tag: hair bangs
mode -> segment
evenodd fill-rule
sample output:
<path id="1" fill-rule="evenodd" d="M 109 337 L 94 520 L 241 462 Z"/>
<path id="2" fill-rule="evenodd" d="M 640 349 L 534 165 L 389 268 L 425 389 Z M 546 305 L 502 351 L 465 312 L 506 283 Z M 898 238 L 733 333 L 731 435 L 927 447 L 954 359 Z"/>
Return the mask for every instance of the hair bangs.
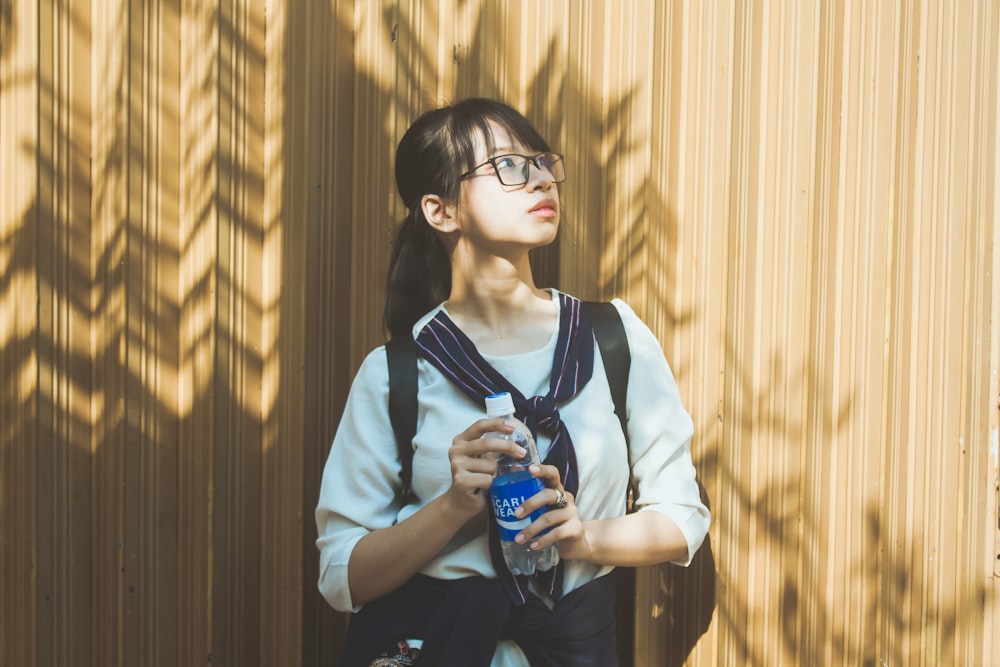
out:
<path id="1" fill-rule="evenodd" d="M 474 98 L 460 102 L 453 107 L 455 117 L 452 131 L 459 173 L 464 173 L 472 169 L 480 161 L 476 154 L 476 139 L 480 137 L 485 144 L 489 156 L 497 152 L 496 132 L 498 128 L 507 133 L 514 142 L 528 149 L 542 152 L 551 150 L 549 145 L 524 116 L 511 107 L 499 101 L 479 98 Z"/>

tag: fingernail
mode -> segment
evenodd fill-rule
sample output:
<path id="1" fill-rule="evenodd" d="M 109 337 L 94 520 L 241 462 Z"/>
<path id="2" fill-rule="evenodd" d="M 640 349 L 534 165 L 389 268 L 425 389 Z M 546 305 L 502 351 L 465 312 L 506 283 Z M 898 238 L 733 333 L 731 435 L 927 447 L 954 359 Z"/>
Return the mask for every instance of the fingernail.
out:
<path id="1" fill-rule="evenodd" d="M 540 468 L 541 467 L 536 464 L 534 464 L 529 466 L 529 471 L 534 474 L 536 474 L 540 473 Z"/>
<path id="2" fill-rule="evenodd" d="M 522 507 L 518 507 L 515 511 L 514 513 L 516 517 L 520 518 L 524 515 L 524 511 Z"/>
<path id="3" fill-rule="evenodd" d="M 515 541 L 519 544 L 523 543 L 525 540 L 525 538 L 523 534 L 519 534 L 515 536 Z"/>
<path id="4" fill-rule="evenodd" d="M 519 446 L 517 447 L 518 457 L 522 458 L 527 455 L 527 450 Z"/>

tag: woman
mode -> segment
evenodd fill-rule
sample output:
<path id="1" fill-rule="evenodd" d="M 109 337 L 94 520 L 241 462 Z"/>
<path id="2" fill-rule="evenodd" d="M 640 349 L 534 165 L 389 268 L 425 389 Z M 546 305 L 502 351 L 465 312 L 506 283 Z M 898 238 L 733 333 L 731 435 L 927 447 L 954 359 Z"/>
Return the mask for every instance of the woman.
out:
<path id="1" fill-rule="evenodd" d="M 394 243 L 384 318 L 392 337 L 411 336 L 417 340 L 419 416 L 412 461 L 412 495 L 400 490 L 400 464 L 387 408 L 388 376 L 384 346 L 370 353 L 357 373 L 326 465 L 316 515 L 321 555 L 319 588 L 334 609 L 358 612 L 352 619 L 344 665 L 402 664 L 421 647 L 420 665 L 614 665 L 614 568 L 673 562 L 686 566 L 706 535 L 710 514 L 700 498 L 689 450 L 693 428 L 657 339 L 624 302 L 614 300 L 627 334 L 632 363 L 627 395 L 628 440 L 621 430 L 589 322 L 572 296 L 535 287 L 528 251 L 552 243 L 558 232 L 564 164 L 525 118 L 506 104 L 487 99 L 471 99 L 421 115 L 403 136 L 396 153 L 396 184 L 408 212 Z M 454 378 L 467 371 L 495 381 L 494 391 L 512 388 L 520 415 L 534 428 L 542 465 L 532 469 L 547 487 L 521 506 L 523 516 L 547 505 L 549 510 L 523 530 L 517 541 L 540 549 L 557 542 L 561 562 L 551 577 L 512 577 L 491 554 L 487 500 L 497 454 L 522 455 L 512 441 L 483 435 L 511 430 L 502 420 L 484 418 L 484 405 Z M 630 473 L 635 489 L 635 513 L 625 513 Z M 452 342 L 469 353 L 459 364 L 446 348 Z"/>

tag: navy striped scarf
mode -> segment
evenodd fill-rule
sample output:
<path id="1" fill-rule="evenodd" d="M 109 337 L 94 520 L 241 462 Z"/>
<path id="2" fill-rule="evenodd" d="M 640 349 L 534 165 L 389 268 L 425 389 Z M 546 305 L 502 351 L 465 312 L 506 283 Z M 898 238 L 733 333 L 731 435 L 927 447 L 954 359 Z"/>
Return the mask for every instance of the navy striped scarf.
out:
<path id="1" fill-rule="evenodd" d="M 564 488 L 576 496 L 579 484 L 576 456 L 569 432 L 559 413 L 558 406 L 569 400 L 590 380 L 593 370 L 595 339 L 592 325 L 579 300 L 560 293 L 559 329 L 550 377 L 549 394 L 527 398 L 498 371 L 482 357 L 472 342 L 441 309 L 420 332 L 416 340 L 418 354 L 428 360 L 476 403 L 483 406 L 485 397 L 500 392 L 510 392 L 515 406 L 515 414 L 536 436 L 539 431 L 550 437 L 551 443 L 544 463 L 558 467 Z M 503 558 L 496 523 L 490 520 L 490 541 L 491 559 L 508 595 L 515 605 L 523 605 L 527 595 L 528 576 L 511 576 Z M 562 592 L 563 564 L 546 572 L 536 573 L 535 580 L 553 599 L 560 599 Z"/>

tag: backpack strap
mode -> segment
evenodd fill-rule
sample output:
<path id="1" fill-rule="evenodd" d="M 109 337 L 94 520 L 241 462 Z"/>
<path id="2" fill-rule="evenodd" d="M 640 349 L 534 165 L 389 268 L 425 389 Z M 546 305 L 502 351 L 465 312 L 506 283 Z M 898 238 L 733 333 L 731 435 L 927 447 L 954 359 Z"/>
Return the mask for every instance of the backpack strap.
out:
<path id="1" fill-rule="evenodd" d="M 629 439 L 627 425 L 626 406 L 627 390 L 631 361 L 630 351 L 622 320 L 616 307 L 611 302 L 596 302 L 588 301 L 583 304 L 592 322 L 605 369 L 616 414 L 627 443 Z"/>
<path id="2" fill-rule="evenodd" d="M 401 465 L 400 477 L 402 484 L 401 497 L 405 500 L 412 496 L 412 441 L 416 431 L 418 406 L 417 395 L 418 386 L 416 344 L 411 336 L 393 338 L 386 343 L 387 362 L 389 378 L 389 394 L 388 405 L 390 421 L 396 438 L 398 453 Z"/>

